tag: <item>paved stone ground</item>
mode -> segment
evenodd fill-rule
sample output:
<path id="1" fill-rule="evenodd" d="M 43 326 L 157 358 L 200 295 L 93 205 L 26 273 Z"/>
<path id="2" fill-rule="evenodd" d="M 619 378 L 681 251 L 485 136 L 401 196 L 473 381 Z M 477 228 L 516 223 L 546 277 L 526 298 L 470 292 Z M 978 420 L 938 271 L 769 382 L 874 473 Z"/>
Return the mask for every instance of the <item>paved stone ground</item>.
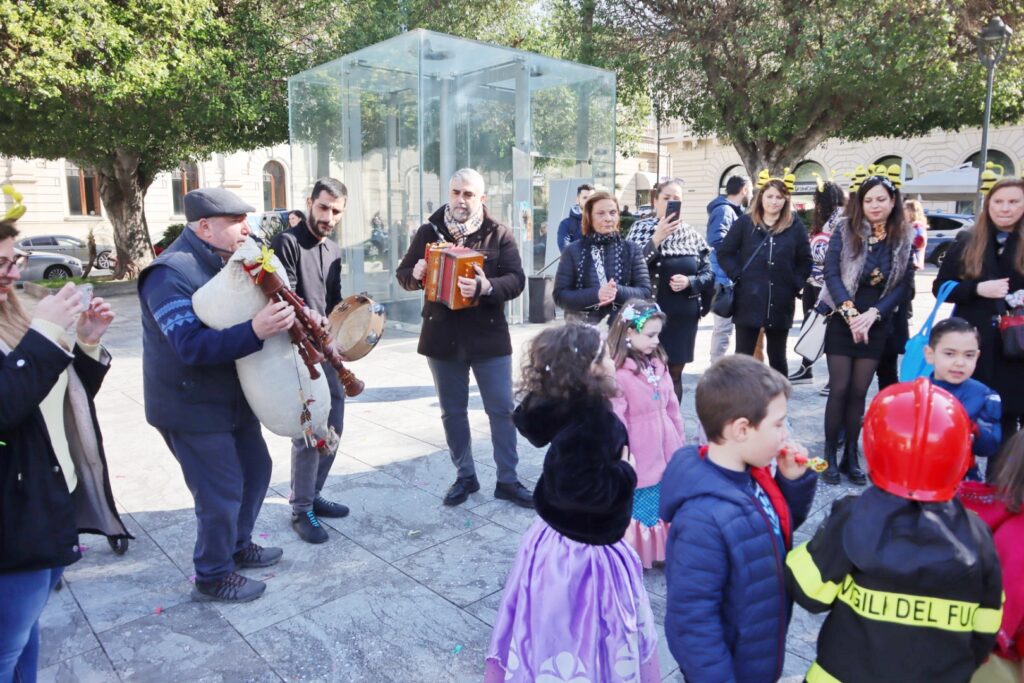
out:
<path id="1" fill-rule="evenodd" d="M 482 490 L 457 509 L 444 508 L 440 501 L 453 476 L 429 372 L 412 335 L 391 331 L 372 355 L 352 367 L 368 385 L 364 394 L 348 402 L 344 436 L 325 494 L 352 507 L 350 518 L 326 521 L 331 540 L 315 547 L 299 541 L 289 524 L 289 441 L 267 433 L 274 464 L 272 483 L 256 527 L 257 542 L 284 547 L 284 561 L 270 569 L 246 572 L 269 583 L 264 598 L 245 605 L 194 604 L 189 598 L 195 525 L 191 500 L 176 462 L 155 430 L 144 422 L 139 311 L 133 295 L 112 298 L 118 317 L 106 340 L 115 361 L 97 401 L 117 502 L 135 539 L 124 556 L 116 556 L 102 537 L 83 536 L 84 559 L 67 570 L 65 589 L 53 595 L 42 618 L 41 681 L 315 681 L 431 683 L 481 680 L 485 652 L 506 572 L 534 514 L 492 497 L 495 476 L 486 418 L 477 392 L 471 392 L 470 419 Z M 825 374 L 822 360 L 815 385 L 797 387 L 789 408 L 798 438 L 815 453 L 821 453 L 824 399 L 817 394 Z M 797 608 L 790 630 L 785 675 L 796 681 L 812 660 L 819 620 Z M 689 440 L 696 438 L 693 387 L 707 363 L 710 323 L 700 328 L 696 361 L 687 368 L 683 411 Z M 836 497 L 849 489 L 820 485 L 812 517 L 795 535 L 798 543 L 808 539 Z M 541 471 L 543 453 L 520 438 L 520 475 L 532 486 Z M 663 621 L 666 589 L 663 572 L 655 569 L 644 575 L 656 615 Z M 932 306 L 930 274 L 919 277 L 917 315 L 920 321 Z M 662 637 L 660 659 L 664 680 L 683 681 Z M 517 352 L 542 326 L 525 325 L 512 328 Z"/>

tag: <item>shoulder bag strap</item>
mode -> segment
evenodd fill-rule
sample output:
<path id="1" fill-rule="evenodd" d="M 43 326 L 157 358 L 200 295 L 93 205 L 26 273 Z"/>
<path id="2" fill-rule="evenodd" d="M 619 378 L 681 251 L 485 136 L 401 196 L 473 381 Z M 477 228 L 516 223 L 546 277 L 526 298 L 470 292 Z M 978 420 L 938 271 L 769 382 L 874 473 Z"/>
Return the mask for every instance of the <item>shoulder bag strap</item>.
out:
<path id="1" fill-rule="evenodd" d="M 768 233 L 751 255 L 748 259 L 735 279 L 738 280 L 749 266 L 752 262 L 754 258 L 771 236 L 771 233 Z M 756 225 L 753 230 L 756 231 Z"/>

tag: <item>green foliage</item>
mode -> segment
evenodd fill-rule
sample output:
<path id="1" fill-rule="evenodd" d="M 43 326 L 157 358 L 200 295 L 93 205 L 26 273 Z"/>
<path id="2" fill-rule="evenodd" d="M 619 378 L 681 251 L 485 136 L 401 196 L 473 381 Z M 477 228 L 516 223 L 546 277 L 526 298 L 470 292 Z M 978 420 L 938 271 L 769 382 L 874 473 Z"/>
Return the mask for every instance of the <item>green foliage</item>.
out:
<path id="1" fill-rule="evenodd" d="M 634 53 L 642 53 L 655 67 L 655 85 L 665 98 L 666 112 L 687 122 L 698 135 L 714 134 L 731 140 L 750 169 L 768 166 L 777 172 L 829 137 L 862 139 L 873 136 L 910 136 L 924 134 L 936 128 L 951 129 L 980 124 L 984 98 L 985 75 L 975 53 L 973 38 L 992 14 L 999 13 L 1012 25 L 1024 30 L 1024 10 L 1018 0 L 828 0 L 641 0 L 623 5 L 607 6 Z M 1013 123 L 1024 115 L 1024 42 L 1019 35 L 1000 70 L 992 121 Z"/>

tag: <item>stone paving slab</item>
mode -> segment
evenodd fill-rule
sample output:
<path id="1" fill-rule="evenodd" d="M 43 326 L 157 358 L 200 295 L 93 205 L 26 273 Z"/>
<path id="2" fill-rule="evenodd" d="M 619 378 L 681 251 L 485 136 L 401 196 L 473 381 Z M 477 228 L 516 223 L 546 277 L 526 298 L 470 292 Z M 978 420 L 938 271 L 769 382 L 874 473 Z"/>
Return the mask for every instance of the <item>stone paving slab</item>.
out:
<path id="1" fill-rule="evenodd" d="M 351 367 L 368 385 L 364 394 L 346 402 L 346 429 L 324 493 L 350 506 L 352 514 L 343 520 L 324 520 L 331 541 L 315 546 L 301 542 L 290 527 L 289 488 L 290 440 L 265 433 L 274 464 L 271 487 L 256 527 L 256 541 L 284 547 L 284 561 L 272 568 L 245 572 L 268 583 L 266 596 L 246 605 L 215 605 L 190 601 L 195 520 L 191 500 L 177 464 L 157 432 L 146 424 L 142 402 L 141 339 L 138 304 L 133 296 L 111 297 L 118 318 L 105 340 L 115 360 L 97 400 L 116 500 L 135 539 L 124 556 L 116 556 L 101 537 L 83 536 L 84 559 L 66 570 L 66 588 L 52 596 L 42 618 L 41 681 L 317 681 L 429 683 L 479 680 L 502 585 L 524 531 L 536 518 L 535 513 L 493 498 L 495 472 L 487 422 L 475 384 L 470 391 L 470 423 L 481 491 L 457 509 L 445 508 L 440 502 L 454 474 L 446 448 L 432 378 L 411 334 L 390 330 L 373 354 Z M 817 394 L 827 375 L 823 360 L 815 368 L 815 384 L 796 386 L 789 406 L 795 434 L 815 454 L 821 453 L 824 398 Z M 796 607 L 787 640 L 786 682 L 799 680 L 814 654 L 820 619 Z M 699 329 L 695 362 L 686 367 L 682 407 L 688 440 L 697 437 L 692 391 L 707 362 L 711 328 L 709 319 Z M 795 535 L 797 542 L 808 539 L 837 497 L 856 489 L 821 485 L 809 520 Z M 541 472 L 544 452 L 519 439 L 520 477 L 531 486 Z M 662 569 L 646 571 L 644 580 L 659 622 L 664 616 L 666 587 Z M 515 369 L 525 344 L 544 326 L 524 325 L 512 327 Z M 930 273 L 918 277 L 917 325 L 931 309 Z M 663 676 L 666 681 L 683 681 L 662 637 L 658 648 Z"/>

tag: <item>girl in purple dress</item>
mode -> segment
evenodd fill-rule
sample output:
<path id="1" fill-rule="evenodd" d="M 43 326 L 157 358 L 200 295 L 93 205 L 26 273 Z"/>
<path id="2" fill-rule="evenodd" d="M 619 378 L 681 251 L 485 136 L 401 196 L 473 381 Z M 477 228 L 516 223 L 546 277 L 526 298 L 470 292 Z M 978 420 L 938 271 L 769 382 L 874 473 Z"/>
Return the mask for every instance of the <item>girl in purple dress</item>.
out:
<path id="1" fill-rule="evenodd" d="M 533 497 L 539 517 L 523 537 L 515 562 L 507 578 L 486 661 L 485 683 L 527 682 L 546 683 L 646 683 L 660 680 L 654 619 L 643 583 L 639 556 L 622 538 L 629 524 L 637 478 L 628 451 L 626 429 L 611 409 L 610 398 L 616 392 L 614 366 L 597 329 L 574 324 L 545 330 L 534 339 L 524 362 L 520 404 L 513 415 L 517 428 L 533 445 L 549 447 Z"/>

